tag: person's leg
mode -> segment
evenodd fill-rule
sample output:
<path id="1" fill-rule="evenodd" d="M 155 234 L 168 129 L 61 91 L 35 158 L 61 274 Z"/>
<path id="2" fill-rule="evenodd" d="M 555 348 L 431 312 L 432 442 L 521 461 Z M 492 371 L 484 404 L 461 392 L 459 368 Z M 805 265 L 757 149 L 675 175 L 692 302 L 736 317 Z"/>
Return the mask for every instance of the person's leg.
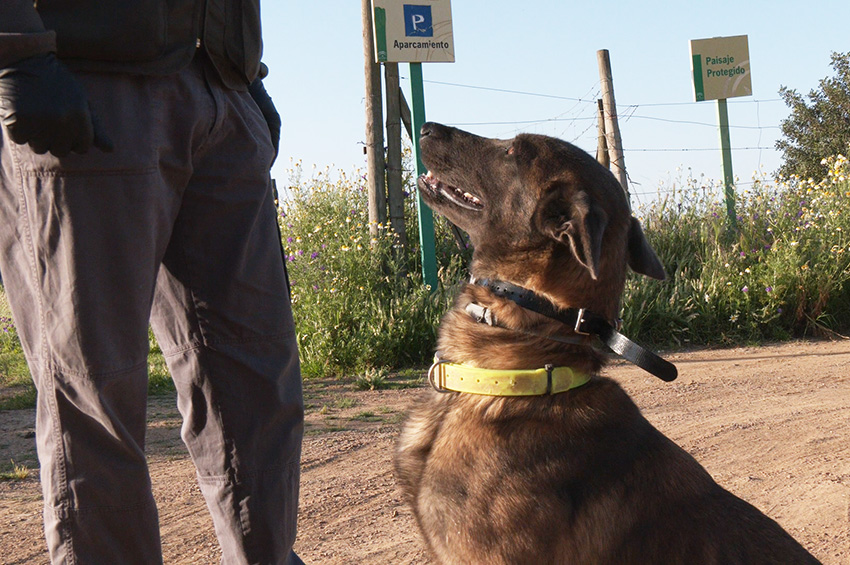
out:
<path id="1" fill-rule="evenodd" d="M 164 253 L 179 200 L 160 170 L 162 117 L 151 112 L 152 100 L 165 104 L 143 79 L 95 74 L 82 76 L 94 109 L 115 143 L 115 152 L 107 155 L 97 150 L 60 159 L 32 153 L 27 147 L 12 144 L 4 134 L 0 138 L 0 253 L 6 289 L 38 393 L 36 434 L 45 506 L 45 534 L 53 563 L 156 563 L 161 561 L 158 523 L 144 452 L 146 415 L 148 320 L 160 260 Z M 173 163 L 169 163 L 166 174 L 174 174 Z"/>
<path id="2" fill-rule="evenodd" d="M 160 273 L 151 322 L 178 389 L 178 404 L 184 419 L 182 434 L 196 465 L 199 483 L 211 512 L 225 563 L 299 563 L 290 550 L 295 539 L 303 410 L 299 364 L 292 316 L 285 280 L 269 176 L 272 148 L 263 118 L 247 93 L 223 91 L 211 77 L 209 89 L 216 100 L 218 119 L 204 145 L 195 153 L 194 168 Z"/>

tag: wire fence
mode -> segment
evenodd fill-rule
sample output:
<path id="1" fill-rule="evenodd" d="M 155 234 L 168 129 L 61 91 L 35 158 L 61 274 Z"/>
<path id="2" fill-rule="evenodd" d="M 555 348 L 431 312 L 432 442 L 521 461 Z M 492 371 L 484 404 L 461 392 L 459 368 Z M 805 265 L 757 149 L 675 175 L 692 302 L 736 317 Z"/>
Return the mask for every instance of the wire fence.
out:
<path id="1" fill-rule="evenodd" d="M 694 138 L 703 139 L 705 135 L 690 135 L 691 131 L 709 133 L 718 130 L 718 123 L 697 119 L 684 114 L 691 114 L 697 102 L 662 102 L 634 103 L 617 101 L 617 114 L 624 140 L 623 150 L 626 156 L 628 170 L 628 155 L 645 154 L 695 154 L 716 153 L 719 162 L 720 145 L 712 146 L 710 142 L 694 143 Z M 592 153 L 596 150 L 598 119 L 598 100 L 601 96 L 599 81 L 592 85 L 580 97 L 433 80 L 424 82 L 443 88 L 471 90 L 496 94 L 535 98 L 568 102 L 566 107 L 553 114 L 512 119 L 483 121 L 458 121 L 447 124 L 463 128 L 504 128 L 496 137 L 510 136 L 522 131 L 546 129 L 559 137 L 579 146 Z M 773 143 L 780 134 L 780 118 L 764 118 L 762 111 L 767 105 L 774 111 L 777 104 L 784 104 L 784 99 L 777 97 L 760 99 L 746 98 L 729 99 L 727 103 L 744 111 L 747 123 L 730 124 L 730 128 L 747 140 L 731 148 L 734 154 L 758 152 L 751 160 L 757 163 L 756 172 L 762 171 L 764 151 L 774 156 L 775 148 Z M 632 126 L 643 122 L 656 122 L 670 127 L 664 130 L 673 134 L 665 137 L 667 143 L 654 146 L 647 140 L 628 135 Z M 630 177 L 630 194 L 636 197 L 653 197 L 677 191 L 675 184 L 666 185 L 662 182 L 650 190 Z M 738 179 L 735 186 L 748 187 L 759 181 Z M 530 105 L 521 105 L 522 112 L 529 112 Z M 704 104 L 697 113 L 705 115 Z"/>

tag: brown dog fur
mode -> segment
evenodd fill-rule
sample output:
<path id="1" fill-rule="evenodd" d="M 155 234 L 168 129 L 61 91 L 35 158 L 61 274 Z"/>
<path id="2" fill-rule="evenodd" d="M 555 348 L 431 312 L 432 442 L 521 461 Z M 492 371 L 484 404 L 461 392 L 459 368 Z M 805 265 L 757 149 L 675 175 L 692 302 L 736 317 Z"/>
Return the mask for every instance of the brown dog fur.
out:
<path id="1" fill-rule="evenodd" d="M 445 564 L 736 564 L 818 563 L 772 519 L 717 485 L 691 456 L 655 429 L 617 383 L 596 375 L 587 385 L 557 395 L 532 397 L 491 397 L 471 394 L 431 392 L 412 412 L 399 439 L 395 460 L 398 479 L 435 560 Z M 419 181 L 427 204 L 469 233 L 474 249 L 472 275 L 503 280 L 531 289 L 561 307 L 583 307 L 616 320 L 628 265 L 643 274 L 663 279 L 664 271 L 629 210 L 623 193 L 613 176 L 587 154 L 566 142 L 543 136 L 521 135 L 512 140 L 488 139 L 436 124 L 425 124 L 421 138 L 422 156 L 432 175 Z M 568 366 L 597 375 L 605 358 L 589 346 L 565 344 L 524 333 L 568 333 L 561 324 L 527 311 L 479 286 L 467 285 L 440 325 L 438 348 L 446 360 L 491 369 L 536 369 L 548 364 Z M 491 309 L 504 328 L 477 323 L 463 310 L 471 301 Z"/>

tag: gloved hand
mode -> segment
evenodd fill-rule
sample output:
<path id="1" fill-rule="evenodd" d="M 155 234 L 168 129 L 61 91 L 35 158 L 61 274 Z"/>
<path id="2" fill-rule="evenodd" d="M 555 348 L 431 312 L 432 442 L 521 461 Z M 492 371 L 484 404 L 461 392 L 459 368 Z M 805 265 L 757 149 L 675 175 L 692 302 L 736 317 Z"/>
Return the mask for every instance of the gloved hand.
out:
<path id="1" fill-rule="evenodd" d="M 275 159 L 277 158 L 279 147 L 281 127 L 282 124 L 280 116 L 277 111 L 260 78 L 256 78 L 249 86 L 249 92 L 261 111 L 267 123 L 270 133 L 272 142 L 275 152 Z"/>
<path id="2" fill-rule="evenodd" d="M 42 154 L 49 152 L 58 157 L 64 157 L 71 152 L 86 153 L 92 145 L 110 153 L 113 148 L 112 142 L 104 135 L 92 113 L 86 96 L 81 86 L 68 68 L 51 53 L 28 58 L 0 69 L 0 119 L 7 128 L 12 141 L 19 144 L 29 144 L 35 153 Z"/>

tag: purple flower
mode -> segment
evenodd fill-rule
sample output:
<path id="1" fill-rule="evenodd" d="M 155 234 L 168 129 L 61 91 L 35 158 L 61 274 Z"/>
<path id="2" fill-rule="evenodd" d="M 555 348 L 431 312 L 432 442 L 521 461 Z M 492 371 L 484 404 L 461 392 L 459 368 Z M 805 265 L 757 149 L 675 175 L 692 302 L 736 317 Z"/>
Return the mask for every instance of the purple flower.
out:
<path id="1" fill-rule="evenodd" d="M 745 286 L 741 288 L 742 292 L 747 293 L 749 290 L 748 286 Z"/>
<path id="2" fill-rule="evenodd" d="M 295 255 L 289 255 L 287 258 L 288 261 L 293 262 L 295 259 L 296 258 Z"/>
<path id="3" fill-rule="evenodd" d="M 765 287 L 767 288 L 765 289 L 767 293 L 769 293 L 773 291 L 773 288 L 771 286 L 767 286 L 769 287 Z"/>
<path id="4" fill-rule="evenodd" d="M 746 257 L 745 252 L 741 251 L 740 253 L 740 257 Z"/>
<path id="5" fill-rule="evenodd" d="M 304 251 L 302 250 L 298 250 L 297 253 L 297 255 L 302 256 L 304 255 Z"/>
<path id="6" fill-rule="evenodd" d="M 780 307 L 778 308 L 777 309 L 777 313 L 780 313 L 780 315 L 783 311 L 784 310 Z"/>
<path id="7" fill-rule="evenodd" d="M 311 254 L 311 259 L 316 259 L 318 257 L 319 253 L 318 252 L 314 252 L 312 253 Z"/>
<path id="8" fill-rule="evenodd" d="M 287 243 L 291 243 L 293 242 L 293 238 L 292 237 L 288 237 L 287 239 Z"/>

